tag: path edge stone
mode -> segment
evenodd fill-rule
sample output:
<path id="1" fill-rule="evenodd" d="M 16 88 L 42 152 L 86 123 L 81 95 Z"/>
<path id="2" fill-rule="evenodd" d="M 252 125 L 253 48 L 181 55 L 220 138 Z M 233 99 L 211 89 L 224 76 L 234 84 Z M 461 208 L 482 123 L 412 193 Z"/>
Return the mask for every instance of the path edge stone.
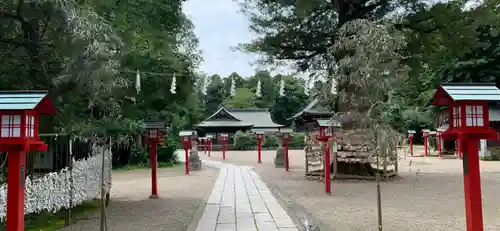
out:
<path id="1" fill-rule="evenodd" d="M 200 220 L 202 216 L 206 206 L 211 193 L 211 190 L 208 194 L 203 197 L 197 208 L 197 209 L 192 217 L 190 222 L 186 230 L 187 231 L 195 231 L 197 228 L 199 221 Z M 221 170 L 220 168 L 213 168 L 219 170 L 215 178 L 216 179 L 219 177 Z M 215 185 L 215 180 L 214 183 Z"/>

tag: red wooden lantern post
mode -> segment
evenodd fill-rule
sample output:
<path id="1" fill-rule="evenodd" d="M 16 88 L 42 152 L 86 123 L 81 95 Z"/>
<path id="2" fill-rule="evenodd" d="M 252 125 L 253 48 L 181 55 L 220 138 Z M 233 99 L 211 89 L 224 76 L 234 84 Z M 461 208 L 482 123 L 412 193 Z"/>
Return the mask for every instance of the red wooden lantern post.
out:
<path id="1" fill-rule="evenodd" d="M 285 159 L 285 170 L 288 171 L 289 171 L 289 158 L 288 147 L 290 140 L 290 138 L 291 130 L 285 129 L 280 129 L 280 132 L 282 139 L 284 149 Z"/>
<path id="2" fill-rule="evenodd" d="M 480 139 L 487 139 L 494 140 L 498 138 L 497 132 L 489 127 L 488 101 L 500 101 L 500 90 L 493 84 L 446 84 L 439 87 L 434 98 L 433 105 L 438 106 L 448 106 L 449 110 L 449 129 L 443 133 L 443 138 L 454 140 L 459 139 L 462 146 L 464 183 L 464 189 L 467 231 L 483 231 L 481 191 L 479 163 L 479 157 L 478 152 Z"/>
<path id="3" fill-rule="evenodd" d="M 164 123 L 161 122 L 149 121 L 144 122 L 147 133 L 147 138 L 151 147 L 150 151 L 151 171 L 151 192 L 150 199 L 159 199 L 158 193 L 157 176 L 157 146 L 163 136 L 161 134 L 164 128 Z"/>
<path id="4" fill-rule="evenodd" d="M 444 140 L 443 139 L 443 134 L 446 130 L 447 129 L 439 128 L 437 130 L 437 139 L 439 156 L 440 158 L 444 158 L 443 153 Z"/>
<path id="5" fill-rule="evenodd" d="M 209 157 L 210 157 L 212 148 L 212 139 L 213 137 L 209 135 L 205 137 L 207 150 L 208 156 Z"/>
<path id="6" fill-rule="evenodd" d="M 413 156 L 413 139 L 415 133 L 417 133 L 413 130 L 408 130 L 408 135 L 410 150 L 410 155 Z"/>
<path id="7" fill-rule="evenodd" d="M 147 136 L 149 143 L 151 146 L 150 152 L 151 170 L 151 192 L 150 199 L 159 199 L 158 193 L 157 176 L 157 146 L 162 138 L 161 133 L 165 126 L 163 122 L 147 121 L 143 123 L 145 123 L 145 128 L 147 132 Z"/>
<path id="8" fill-rule="evenodd" d="M 262 142 L 264 134 L 264 132 L 260 131 L 256 131 L 255 134 L 257 139 L 258 159 L 258 163 L 262 163 L 261 158 L 261 152 Z"/>
<path id="9" fill-rule="evenodd" d="M 428 155 L 428 137 L 430 132 L 431 131 L 427 129 L 423 129 L 422 132 L 424 140 L 424 156 L 427 157 Z"/>
<path id="10" fill-rule="evenodd" d="M 323 160 L 324 164 L 324 173 L 325 187 L 325 191 L 327 194 L 331 194 L 331 168 L 330 170 L 331 154 L 330 146 L 328 143 L 329 140 L 334 137 L 334 133 L 333 126 L 328 126 L 332 124 L 330 123 L 319 123 L 320 129 L 320 134 L 317 139 L 322 142 L 323 142 L 324 148 L 324 156 Z"/>
<path id="11" fill-rule="evenodd" d="M 221 143 L 222 147 L 222 159 L 225 160 L 226 158 L 226 146 L 228 139 L 228 134 L 220 134 Z"/>
<path id="12" fill-rule="evenodd" d="M 189 150 L 192 142 L 191 140 L 194 134 L 194 132 L 192 131 L 181 131 L 179 134 L 183 143 L 185 151 L 185 174 L 188 175 L 189 175 Z"/>
<path id="13" fill-rule="evenodd" d="M 0 91 L 0 152 L 8 152 L 7 203 L 6 230 L 13 231 L 24 231 L 24 208 L 25 194 L 26 152 L 39 151 L 47 151 L 47 146 L 43 141 L 39 140 L 39 118 L 41 114 L 55 114 L 55 109 L 52 103 L 47 97 L 47 91 Z"/>

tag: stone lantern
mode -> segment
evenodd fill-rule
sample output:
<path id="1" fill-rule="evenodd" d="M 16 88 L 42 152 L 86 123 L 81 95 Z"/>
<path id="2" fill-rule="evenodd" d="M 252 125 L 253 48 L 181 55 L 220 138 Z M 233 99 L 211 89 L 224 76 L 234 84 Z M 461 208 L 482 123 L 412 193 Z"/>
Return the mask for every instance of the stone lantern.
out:
<path id="1" fill-rule="evenodd" d="M 467 231 L 483 231 L 480 173 L 479 166 L 479 140 L 484 139 L 497 140 L 498 136 L 497 132 L 489 127 L 488 101 L 500 101 L 500 90 L 493 84 L 474 84 L 458 83 L 456 84 L 444 84 L 438 87 L 433 100 L 433 106 L 444 106 L 448 107 L 449 115 L 448 114 L 449 128 L 442 134 L 444 139 L 457 140 L 461 143 L 463 163 L 464 189 L 466 217 Z"/>

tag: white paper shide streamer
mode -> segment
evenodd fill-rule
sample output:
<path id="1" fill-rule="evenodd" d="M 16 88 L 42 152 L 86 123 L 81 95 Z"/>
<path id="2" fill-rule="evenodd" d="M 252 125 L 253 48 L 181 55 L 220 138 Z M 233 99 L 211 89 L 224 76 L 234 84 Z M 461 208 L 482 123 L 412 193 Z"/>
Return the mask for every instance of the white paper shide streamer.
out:
<path id="1" fill-rule="evenodd" d="M 171 94 L 176 94 L 176 80 L 175 73 L 172 78 L 172 80 L 170 90 Z"/>
<path id="2" fill-rule="evenodd" d="M 207 95 L 207 89 L 208 87 L 211 83 L 211 78 L 207 77 L 205 77 L 203 83 L 202 89 L 201 91 L 203 95 Z"/>
<path id="3" fill-rule="evenodd" d="M 279 94 L 281 97 L 285 96 L 285 83 L 283 79 L 281 79 L 280 84 Z"/>
<path id="4" fill-rule="evenodd" d="M 261 97 L 262 96 L 261 89 L 261 82 L 259 78 L 257 83 L 256 90 L 256 95 L 257 97 Z"/>
<path id="5" fill-rule="evenodd" d="M 337 94 L 337 83 L 335 79 L 332 79 L 331 92 L 331 94 Z"/>
<path id="6" fill-rule="evenodd" d="M 111 168 L 112 154 L 110 150 L 99 146 L 92 147 L 92 156 L 78 161 L 73 161 L 72 174 L 69 168 L 65 168 L 58 172 L 52 172 L 47 174 L 40 178 L 35 178 L 27 177 L 25 183 L 25 214 L 38 213 L 42 211 L 48 211 L 53 213 L 70 207 L 82 204 L 82 203 L 96 198 L 100 196 L 101 181 L 102 155 L 105 155 L 105 191 L 108 192 L 111 188 Z M 6 216 L 7 183 L 0 186 L 0 221 L 4 221 Z M 72 191 L 70 187 L 72 177 L 74 187 Z M 72 198 L 72 204 L 70 204 L 70 198 Z M 70 197 L 70 193 L 74 194 Z"/>
<path id="7" fill-rule="evenodd" d="M 236 95 L 235 82 L 233 77 L 231 80 L 230 93 L 230 95 L 233 97 Z"/>
<path id="8" fill-rule="evenodd" d="M 310 95 L 309 82 L 306 82 L 304 86 L 304 93 L 307 97 L 308 96 Z"/>
<path id="9" fill-rule="evenodd" d="M 137 94 L 140 92 L 141 84 L 141 77 L 139 71 L 140 70 L 137 70 L 136 75 L 135 86 Z"/>

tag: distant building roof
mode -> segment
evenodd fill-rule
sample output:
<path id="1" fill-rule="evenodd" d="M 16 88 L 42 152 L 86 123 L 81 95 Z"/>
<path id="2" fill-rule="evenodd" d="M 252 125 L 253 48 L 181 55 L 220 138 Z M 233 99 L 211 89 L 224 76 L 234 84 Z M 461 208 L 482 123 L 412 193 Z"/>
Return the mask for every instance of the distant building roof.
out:
<path id="1" fill-rule="evenodd" d="M 48 91 L 42 91 L 38 90 L 36 91 L 0 91 L 0 110 L 39 110 L 43 114 L 54 114 L 55 110 L 53 105 L 47 97 Z"/>
<path id="2" fill-rule="evenodd" d="M 305 114 L 309 114 L 319 116 L 330 116 L 334 114 L 332 111 L 323 106 L 321 101 L 318 99 L 314 99 L 301 111 L 297 113 L 293 116 L 288 119 L 289 120 L 295 119 Z"/>
<path id="3" fill-rule="evenodd" d="M 284 125 L 277 124 L 272 121 L 271 116 L 268 109 L 227 109 L 222 107 L 199 124 L 198 123 L 197 127 L 251 127 L 255 129 L 263 129 L 278 128 Z"/>
<path id="4" fill-rule="evenodd" d="M 447 102 L 447 100 L 443 99 L 442 100 L 443 96 L 448 96 L 451 100 L 456 101 L 476 100 L 489 101 L 500 101 L 500 91 L 494 84 L 484 83 L 451 83 L 449 84 L 442 84 L 438 89 L 435 95 L 434 100 L 434 105 L 439 106 L 447 105 L 451 102 Z"/>

